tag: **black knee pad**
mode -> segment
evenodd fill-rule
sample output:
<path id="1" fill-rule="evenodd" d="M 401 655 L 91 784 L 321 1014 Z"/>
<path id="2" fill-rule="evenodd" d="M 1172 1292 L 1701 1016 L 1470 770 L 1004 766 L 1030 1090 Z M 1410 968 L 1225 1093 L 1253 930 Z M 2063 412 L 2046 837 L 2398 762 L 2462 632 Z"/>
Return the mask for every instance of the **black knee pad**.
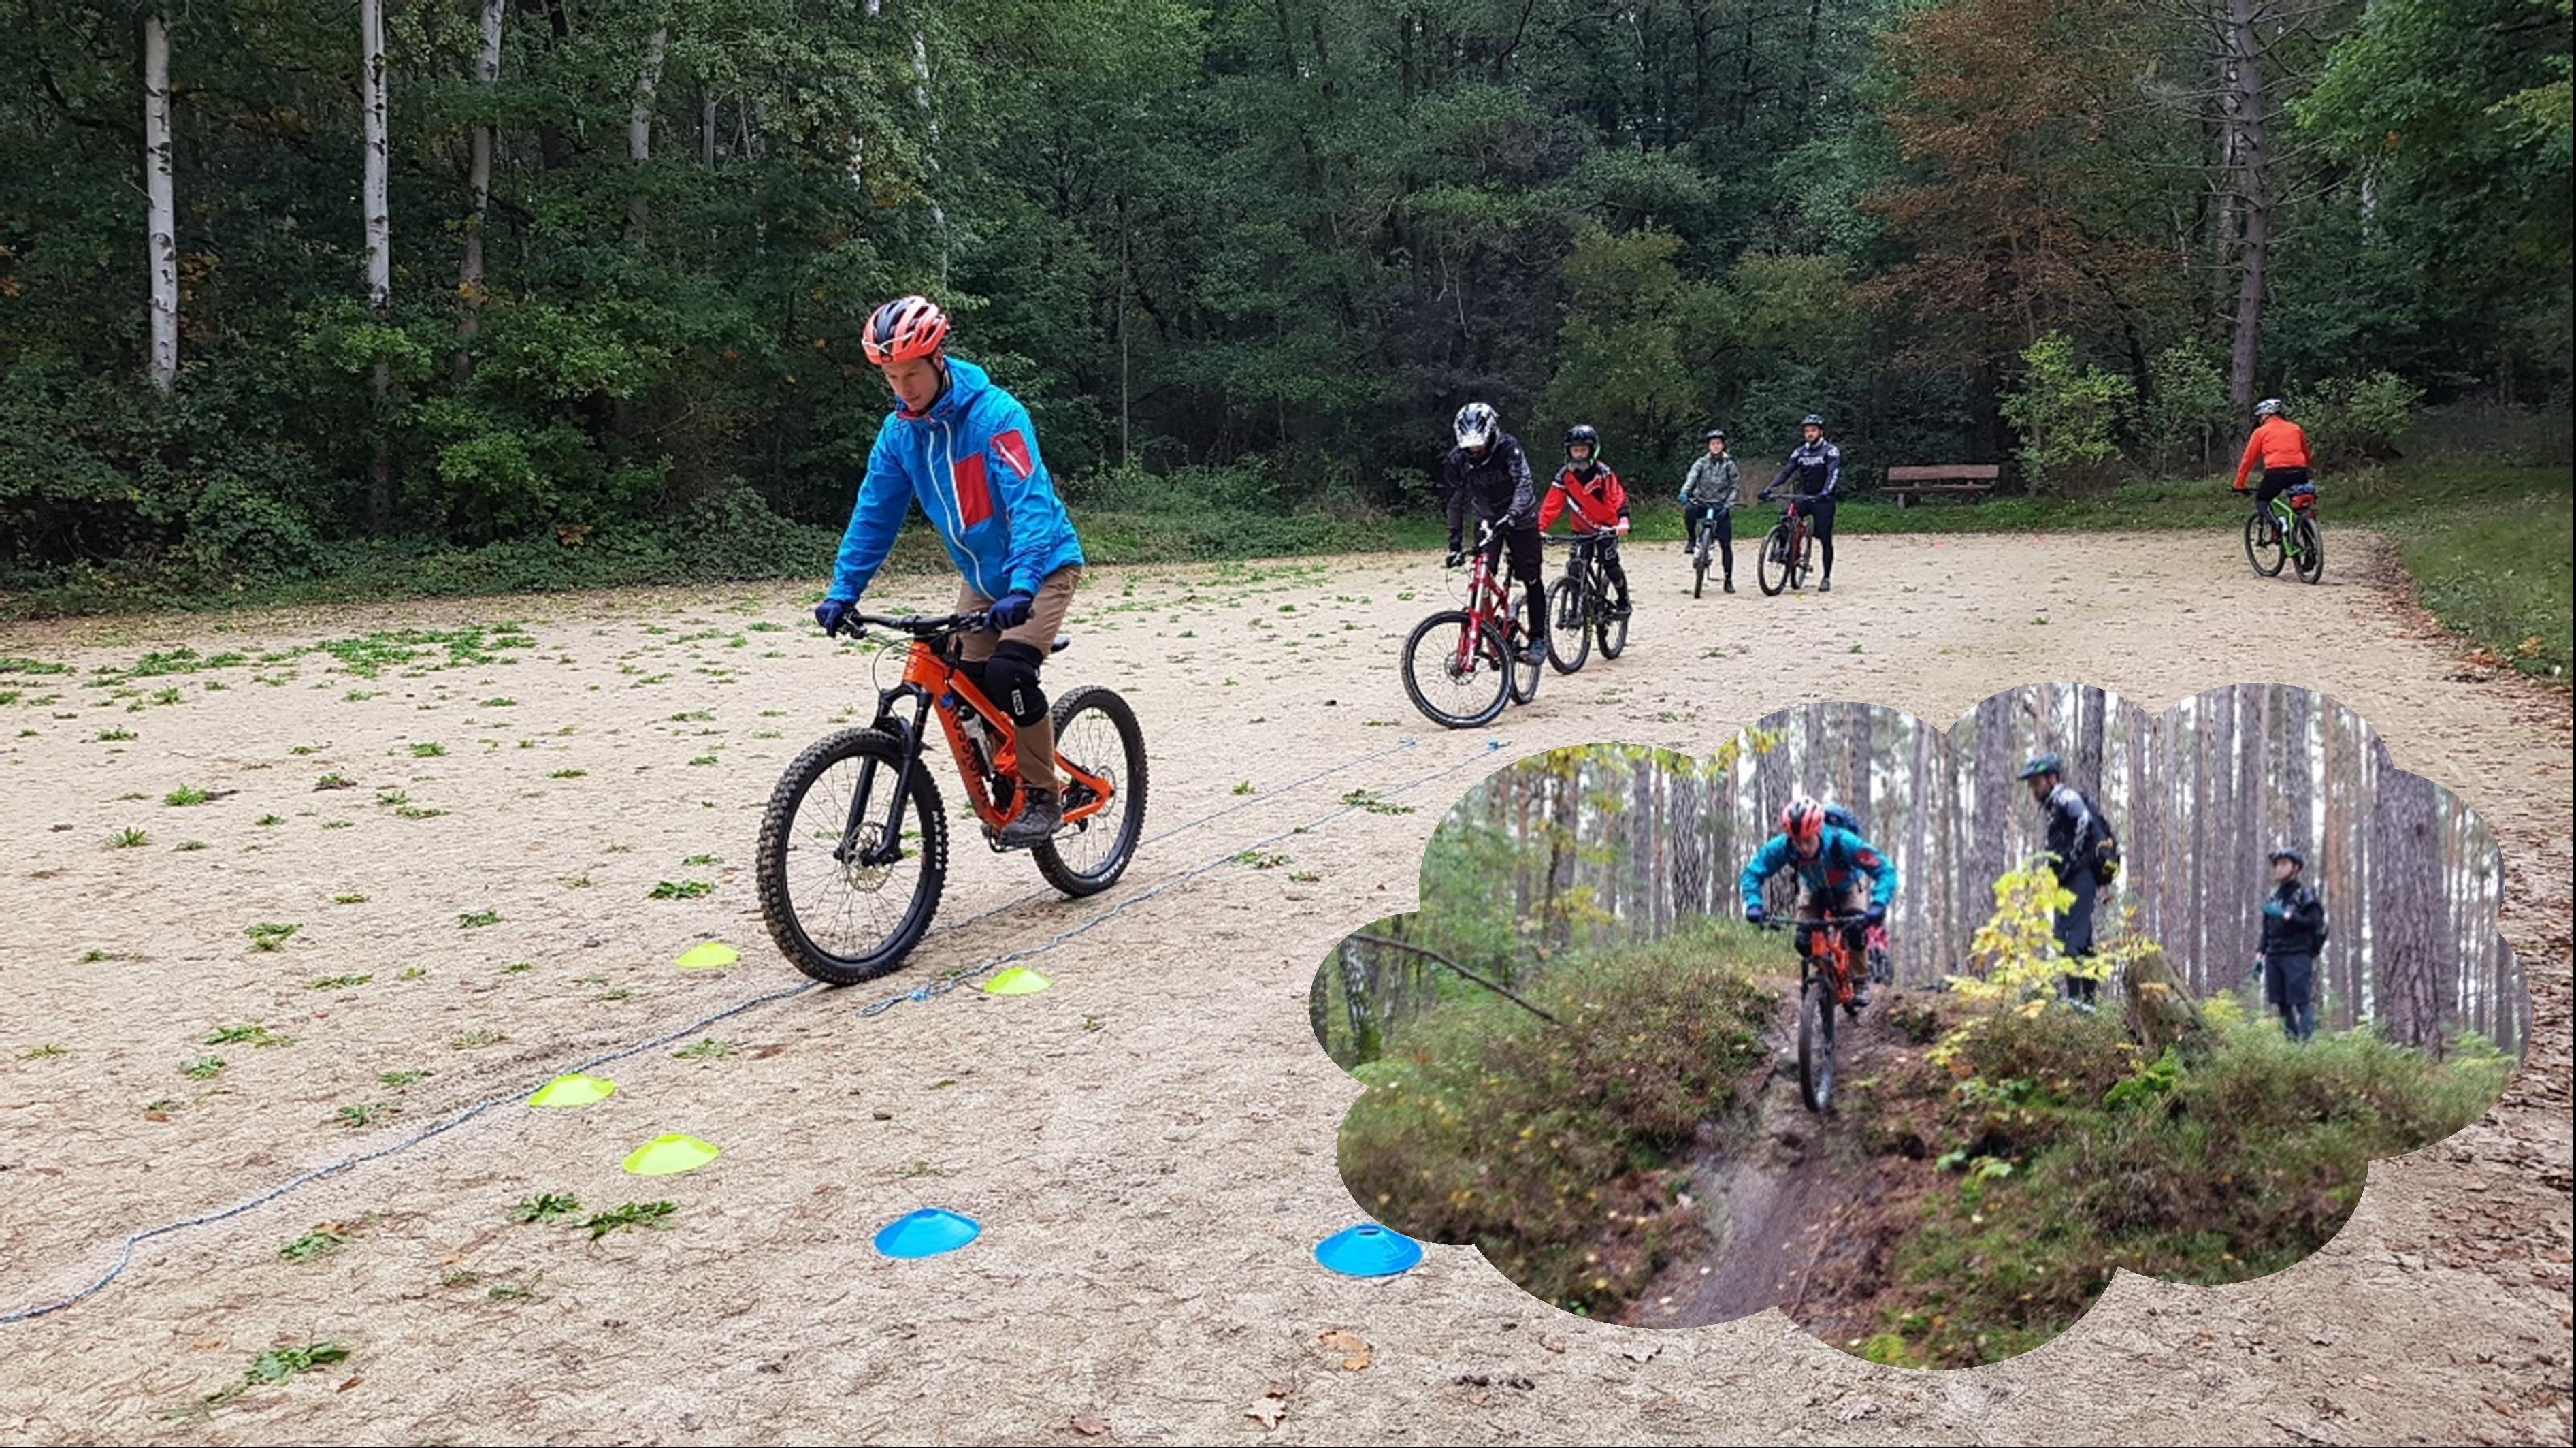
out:
<path id="1" fill-rule="evenodd" d="M 984 688 L 988 698 L 1005 710 L 1017 725 L 1028 725 L 1046 716 L 1049 706 L 1038 681 L 1043 655 L 1033 646 L 1014 640 L 1001 641 L 985 667 Z"/>

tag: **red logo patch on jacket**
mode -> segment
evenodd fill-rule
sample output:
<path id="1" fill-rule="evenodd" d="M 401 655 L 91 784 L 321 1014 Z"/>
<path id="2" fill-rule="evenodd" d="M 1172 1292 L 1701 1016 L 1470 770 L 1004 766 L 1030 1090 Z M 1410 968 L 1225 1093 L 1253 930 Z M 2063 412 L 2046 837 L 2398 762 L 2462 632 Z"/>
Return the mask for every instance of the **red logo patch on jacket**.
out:
<path id="1" fill-rule="evenodd" d="M 1034 464 L 1027 441 L 1017 429 L 1009 429 L 998 433 L 993 440 L 993 446 L 1007 464 L 1024 480 L 1034 474 Z"/>
<path id="2" fill-rule="evenodd" d="M 961 529 L 970 529 L 990 519 L 993 511 L 983 455 L 979 452 L 954 459 L 953 476 Z"/>

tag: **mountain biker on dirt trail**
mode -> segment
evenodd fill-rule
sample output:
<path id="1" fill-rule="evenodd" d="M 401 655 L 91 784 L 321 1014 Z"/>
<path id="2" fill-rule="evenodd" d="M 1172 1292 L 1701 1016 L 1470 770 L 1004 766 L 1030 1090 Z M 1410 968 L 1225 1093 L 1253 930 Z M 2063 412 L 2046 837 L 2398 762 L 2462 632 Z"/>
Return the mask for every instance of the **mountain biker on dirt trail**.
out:
<path id="1" fill-rule="evenodd" d="M 1494 568 L 1508 545 L 1510 577 L 1525 585 L 1533 626 L 1522 661 L 1536 663 L 1545 658 L 1546 617 L 1537 498 L 1526 454 L 1516 438 L 1502 431 L 1494 408 L 1471 400 L 1452 419 L 1456 445 L 1443 457 L 1442 478 L 1449 535 L 1448 568 L 1463 566 L 1467 557 L 1462 538 L 1468 512 L 1494 530 L 1486 546 L 1489 570 Z"/>
<path id="2" fill-rule="evenodd" d="M 2074 896 L 2072 904 L 2055 915 L 2055 933 L 2063 953 L 2070 961 L 2090 958 L 2095 952 L 2093 919 L 2097 897 L 2105 882 L 2099 864 L 2101 842 L 2112 837 L 2108 824 L 2085 794 L 2063 780 L 2063 760 L 2054 752 L 2031 755 L 2017 777 L 2028 784 L 2031 797 L 2045 812 L 2045 842 L 2058 884 Z M 2077 1010 L 2090 1014 L 2097 1007 L 2100 981 L 2067 973 L 2062 978 L 2062 992 Z"/>
<path id="3" fill-rule="evenodd" d="M 2314 1030 L 2313 979 L 2315 958 L 2328 933 L 2324 908 L 2317 891 L 2303 882 L 2304 856 L 2297 848 L 2282 845 L 2270 854 L 2275 889 L 2265 900 L 2255 970 L 2263 979 L 2267 1001 L 2282 1018 L 2284 1030 L 2294 1041 L 2308 1041 Z"/>
<path id="4" fill-rule="evenodd" d="M 1724 429 L 1712 428 L 1705 435 L 1706 453 L 1694 461 L 1685 478 L 1678 500 L 1684 505 L 1687 536 L 1682 548 L 1686 555 L 1697 548 L 1703 528 L 1712 528 L 1722 564 L 1724 591 L 1732 593 L 1732 513 L 1739 491 L 1740 468 L 1728 452 Z"/>
<path id="5" fill-rule="evenodd" d="M 839 552 L 833 584 L 813 615 L 828 635 L 841 632 L 886 556 L 912 503 L 918 501 L 963 577 L 956 611 L 989 614 L 987 627 L 958 636 L 962 669 L 987 698 L 1007 710 L 1015 726 L 1025 807 L 994 839 L 1007 848 L 1046 841 L 1061 823 L 1053 723 L 1038 675 L 1069 608 L 1085 557 L 1039 453 L 1029 412 L 975 364 L 948 356 L 943 346 L 951 323 L 939 307 L 917 294 L 885 303 L 866 322 L 861 342 L 868 360 L 880 368 L 899 405 L 881 423 Z"/>
<path id="6" fill-rule="evenodd" d="M 2251 434 L 2234 479 L 2233 490 L 2241 495 L 2247 492 L 2248 473 L 2259 463 L 2263 471 L 2255 502 L 2269 525 L 2271 501 L 2279 494 L 2310 484 L 2310 450 L 2304 429 L 2286 416 L 2284 404 L 2279 398 L 2267 398 L 2255 405 L 2256 426 Z"/>
<path id="7" fill-rule="evenodd" d="M 1795 449 L 1767 491 L 1776 490 L 1795 475 L 1822 552 L 1822 577 L 1819 591 L 1830 591 L 1834 560 L 1833 523 L 1842 458 L 1837 446 L 1825 438 L 1825 418 L 1812 412 L 1801 419 L 1803 442 Z"/>
<path id="8" fill-rule="evenodd" d="M 1617 540 L 1628 533 L 1632 522 L 1626 493 L 1616 473 L 1599 460 L 1597 431 L 1587 424 L 1570 428 L 1565 439 L 1567 461 L 1554 479 L 1538 513 L 1538 530 L 1544 535 L 1562 511 L 1571 511 L 1577 533 L 1600 533 L 1597 556 L 1615 591 L 1612 618 L 1627 618 L 1631 612 L 1628 580 L 1618 557 Z"/>
<path id="9" fill-rule="evenodd" d="M 1768 918 L 1761 896 L 1765 882 L 1785 870 L 1795 870 L 1800 885 L 1797 907 L 1801 922 L 1793 938 L 1800 957 L 1808 955 L 1813 922 L 1830 914 L 1859 915 L 1862 921 L 1843 927 L 1845 944 L 1856 960 L 1865 955 L 1867 927 L 1882 924 L 1900 882 L 1896 865 L 1856 832 L 1827 824 L 1823 806 L 1803 794 L 1792 800 L 1782 815 L 1781 832 L 1770 837 L 1745 865 L 1738 884 L 1746 920 L 1758 925 Z M 1855 982 L 1856 993 L 1848 1008 L 1854 1016 L 1870 1002 L 1866 973 Z M 1858 876 L 1869 875 L 1872 886 L 1865 896 Z"/>

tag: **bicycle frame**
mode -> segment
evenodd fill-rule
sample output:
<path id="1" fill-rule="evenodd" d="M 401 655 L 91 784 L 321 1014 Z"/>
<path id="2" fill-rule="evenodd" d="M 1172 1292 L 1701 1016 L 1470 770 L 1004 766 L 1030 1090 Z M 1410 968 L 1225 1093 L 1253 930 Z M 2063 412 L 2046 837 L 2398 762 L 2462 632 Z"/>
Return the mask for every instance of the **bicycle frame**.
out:
<path id="1" fill-rule="evenodd" d="M 1461 631 L 1455 662 L 1455 670 L 1462 677 L 1473 672 L 1475 648 L 1485 626 L 1500 619 L 1508 643 L 1510 632 L 1511 611 L 1508 587 L 1498 579 L 1493 567 L 1495 548 L 1492 538 L 1480 538 L 1473 560 L 1467 606 L 1473 627 Z"/>
<path id="2" fill-rule="evenodd" d="M 1854 983 L 1866 968 L 1855 961 L 1845 935 L 1849 928 L 1866 923 L 1867 915 L 1837 914 L 1808 919 L 1803 917 L 1787 923 L 1784 928 L 1806 927 L 1809 932 L 1809 950 L 1801 955 L 1801 987 L 1821 975 L 1836 1005 L 1849 1005 L 1854 993 Z"/>
<path id="3" fill-rule="evenodd" d="M 913 631 L 901 683 L 881 691 L 872 727 L 893 735 L 903 745 L 903 763 L 895 777 L 877 842 L 863 852 L 856 849 L 860 831 L 871 816 L 869 805 L 876 786 L 874 767 L 863 769 L 841 837 L 833 853 L 835 861 L 873 867 L 888 866 L 901 857 L 901 824 L 923 753 L 924 727 L 932 710 L 936 709 L 952 756 L 977 818 L 993 831 L 1016 817 L 1023 802 L 1016 785 L 1018 729 L 1006 712 L 994 706 L 942 647 L 957 631 L 924 637 L 918 627 L 923 620 L 865 619 Z M 1109 781 L 1068 761 L 1059 753 L 1055 764 L 1065 783 L 1062 816 L 1065 824 L 1079 823 L 1106 809 L 1115 791 Z M 971 710 L 995 736 L 989 758 L 984 758 L 964 731 L 960 705 Z M 1008 802 L 996 802 L 994 785 L 1002 780 L 1014 782 Z M 911 717 L 902 717 L 908 701 Z"/>

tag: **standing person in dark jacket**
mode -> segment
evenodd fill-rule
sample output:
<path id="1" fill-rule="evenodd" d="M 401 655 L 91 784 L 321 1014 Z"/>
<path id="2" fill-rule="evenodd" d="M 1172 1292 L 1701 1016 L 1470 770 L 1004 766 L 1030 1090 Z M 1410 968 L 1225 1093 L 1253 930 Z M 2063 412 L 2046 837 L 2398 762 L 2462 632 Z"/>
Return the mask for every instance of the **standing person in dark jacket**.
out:
<path id="1" fill-rule="evenodd" d="M 2093 920 L 2097 896 L 2104 884 L 2099 863 L 2102 842 L 2112 835 L 2090 799 L 2063 779 L 2063 761 L 2057 753 L 2045 752 L 2031 756 L 2017 776 L 2028 784 L 2031 797 L 2045 811 L 2045 843 L 2059 885 L 2073 895 L 2073 901 L 2056 915 L 2055 930 L 2063 954 L 2072 961 L 2090 958 L 2095 952 Z M 2100 981 L 2070 973 L 2063 977 L 2063 994 L 2077 1009 L 2090 1014 L 2097 1006 Z"/>
<path id="2" fill-rule="evenodd" d="M 1833 532 L 1836 498 L 1842 460 L 1838 447 L 1825 437 L 1826 423 L 1822 415 L 1811 413 L 1802 419 L 1802 441 L 1764 494 L 1769 497 L 1794 477 L 1814 527 L 1814 537 L 1821 547 L 1822 571 L 1821 591 L 1830 591 L 1835 555 Z"/>
<path id="3" fill-rule="evenodd" d="M 1449 536 L 1448 567 L 1460 567 L 1467 559 L 1463 530 L 1470 512 L 1480 524 L 1480 541 L 1493 568 L 1508 547 L 1510 577 L 1525 584 L 1531 628 L 1524 663 L 1545 659 L 1546 620 L 1537 494 L 1527 458 L 1518 440 L 1500 429 L 1496 410 L 1483 402 L 1470 402 L 1460 409 L 1452 422 L 1456 445 L 1443 457 L 1442 476 Z"/>
<path id="4" fill-rule="evenodd" d="M 2314 1031 L 2313 983 L 2315 958 L 2327 935 L 2325 912 L 2317 891 L 2303 882 L 2304 858 L 2298 849 L 2284 845 L 2270 855 L 2274 887 L 2263 906 L 2260 947 L 2254 968 L 2264 981 L 2266 1000 L 2280 1015 L 2286 1035 L 2304 1043 Z"/>

